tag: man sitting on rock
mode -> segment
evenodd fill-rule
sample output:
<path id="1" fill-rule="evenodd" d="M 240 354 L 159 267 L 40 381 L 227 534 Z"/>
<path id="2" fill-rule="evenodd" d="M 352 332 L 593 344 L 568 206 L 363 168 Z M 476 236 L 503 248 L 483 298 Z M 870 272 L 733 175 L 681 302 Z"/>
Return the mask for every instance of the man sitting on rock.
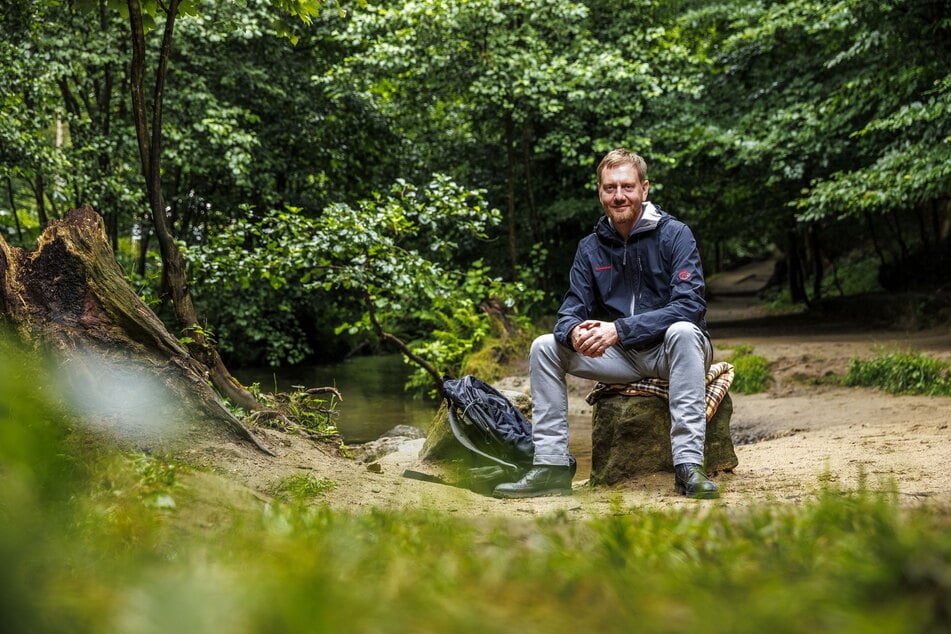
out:
<path id="1" fill-rule="evenodd" d="M 570 273 L 570 286 L 560 310 L 554 333 L 537 338 L 531 347 L 530 365 L 533 406 L 534 466 L 518 481 L 498 485 L 493 493 L 496 497 L 513 498 L 571 494 L 572 471 L 569 466 L 566 373 L 608 383 L 627 383 L 651 376 L 669 380 L 672 452 L 675 466 L 675 491 L 693 498 L 717 498 L 719 490 L 703 471 L 706 426 L 705 409 L 705 375 L 714 354 L 704 319 L 706 308 L 701 260 L 691 229 L 647 200 L 649 184 L 645 159 L 626 149 L 616 149 L 607 154 L 597 167 L 599 198 L 606 215 L 597 222 L 594 232 L 580 241 Z"/>

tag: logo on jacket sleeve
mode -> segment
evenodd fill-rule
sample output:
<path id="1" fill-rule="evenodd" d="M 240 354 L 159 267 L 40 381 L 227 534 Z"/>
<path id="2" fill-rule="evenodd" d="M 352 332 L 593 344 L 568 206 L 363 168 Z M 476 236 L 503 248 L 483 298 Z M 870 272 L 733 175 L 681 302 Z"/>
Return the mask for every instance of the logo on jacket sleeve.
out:
<path id="1" fill-rule="evenodd" d="M 683 269 L 678 272 L 678 278 L 682 281 L 688 281 L 691 277 L 691 272 L 685 269 Z"/>

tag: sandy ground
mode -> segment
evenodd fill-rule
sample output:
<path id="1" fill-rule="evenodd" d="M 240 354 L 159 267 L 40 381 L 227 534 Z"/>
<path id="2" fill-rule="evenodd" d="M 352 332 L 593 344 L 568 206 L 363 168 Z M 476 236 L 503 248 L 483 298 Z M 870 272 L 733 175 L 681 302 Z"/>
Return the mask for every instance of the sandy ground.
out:
<path id="1" fill-rule="evenodd" d="M 242 443 L 232 442 L 194 447 L 191 458 L 241 482 L 256 498 L 268 499 L 268 492 L 279 479 L 300 471 L 336 482 L 319 500 L 341 511 L 408 507 L 473 516 L 524 517 L 554 513 L 584 518 L 610 513 L 714 505 L 738 508 L 766 502 L 798 503 L 830 485 L 846 491 L 860 487 L 897 490 L 902 504 L 932 506 L 951 514 L 951 490 L 944 487 L 946 468 L 951 462 L 951 397 L 898 397 L 873 389 L 836 387 L 820 381 L 828 372 L 843 374 L 851 357 L 870 358 L 879 350 L 912 350 L 951 360 L 951 326 L 925 331 L 873 330 L 844 323 L 809 323 L 801 319 L 765 318 L 749 293 L 763 285 L 769 272 L 764 266 L 754 265 L 709 281 L 714 294 L 709 306 L 709 324 L 719 358 L 727 356 L 734 345 L 748 344 L 768 359 L 775 381 L 768 393 L 753 395 L 733 394 L 734 414 L 731 424 L 740 465 L 732 472 L 714 476 L 723 494 L 719 500 L 692 501 L 674 494 L 672 473 L 653 474 L 616 487 L 590 487 L 579 473 L 572 496 L 500 501 L 459 488 L 401 477 L 405 469 L 437 474 L 435 466 L 421 463 L 416 457 L 423 440 L 410 441 L 370 466 L 346 459 L 307 440 L 261 429 L 258 435 L 278 456 L 269 457 Z M 587 415 L 583 397 L 591 385 L 574 381 L 570 405 L 575 416 Z M 514 376 L 504 383 L 527 390 L 527 380 Z"/>

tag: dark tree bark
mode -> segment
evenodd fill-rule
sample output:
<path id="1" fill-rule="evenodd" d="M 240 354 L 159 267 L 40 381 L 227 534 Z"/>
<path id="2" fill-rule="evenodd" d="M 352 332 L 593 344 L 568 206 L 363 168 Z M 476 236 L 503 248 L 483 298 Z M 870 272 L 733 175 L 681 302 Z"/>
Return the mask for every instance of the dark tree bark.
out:
<path id="1" fill-rule="evenodd" d="M 887 265 L 887 261 L 885 253 L 879 241 L 875 228 L 875 222 L 873 217 L 867 210 L 864 214 L 864 218 L 869 231 L 869 235 L 873 245 L 873 247 L 879 260 L 880 268 Z"/>
<path id="2" fill-rule="evenodd" d="M 165 83 L 175 21 L 180 0 L 171 0 L 166 8 L 166 21 L 155 74 L 150 119 L 145 94 L 145 30 L 140 3 L 136 0 L 128 0 L 132 44 L 131 83 L 134 122 L 155 234 L 159 244 L 163 265 L 163 287 L 169 290 L 177 319 L 194 342 L 190 347 L 191 352 L 209 369 L 209 377 L 219 392 L 241 408 L 253 411 L 264 409 L 263 405 L 231 375 L 212 341 L 206 337 L 200 325 L 188 287 L 185 259 L 175 240 L 174 232 L 167 215 L 162 190 L 161 167 L 162 117 Z"/>
<path id="3" fill-rule="evenodd" d="M 793 302 L 803 302 L 808 304 L 809 299 L 805 289 L 805 276 L 799 239 L 795 229 L 789 229 L 787 232 L 787 243 L 786 256 L 788 264 L 787 271 L 790 293 Z"/>
<path id="4" fill-rule="evenodd" d="M 15 222 L 15 226 L 18 240 L 22 242 L 23 236 L 16 205 L 13 182 L 11 177 L 7 176 L 6 179 L 9 204 Z"/>
<path id="5" fill-rule="evenodd" d="M 518 279 L 517 237 L 516 202 L 515 188 L 516 184 L 516 167 L 514 119 L 511 111 L 506 111 L 505 116 L 506 171 L 506 212 L 508 235 L 508 252 L 511 275 L 513 281 Z"/>
<path id="6" fill-rule="evenodd" d="M 817 305 L 821 305 L 822 299 L 822 287 L 824 276 L 824 269 L 823 256 L 818 228 L 814 225 L 810 225 L 807 230 L 807 238 L 809 250 L 811 256 L 813 272 L 813 291 L 812 304 Z"/>
<path id="7" fill-rule="evenodd" d="M 534 194 L 534 177 L 532 155 L 532 127 L 527 120 L 522 127 L 522 137 L 521 141 L 522 149 L 522 158 L 525 187 L 527 201 L 533 242 L 538 242 L 541 240 L 540 229 L 542 225 L 539 217 Z"/>
<path id="8" fill-rule="evenodd" d="M 41 227 L 45 227 L 49 221 L 45 203 L 46 198 L 45 193 L 45 184 L 43 175 L 41 171 L 37 171 L 36 175 L 31 183 L 37 207 L 38 220 Z"/>
<path id="9" fill-rule="evenodd" d="M 148 377 L 167 397 L 166 401 L 185 414 L 180 421 L 194 426 L 196 422 L 225 429 L 271 454 L 225 407 L 208 382 L 209 368 L 191 355 L 181 342 L 169 333 L 154 312 L 144 304 L 126 283 L 110 245 L 102 218 L 89 206 L 69 211 L 63 219 L 51 221 L 38 240 L 37 248 L 31 252 L 9 245 L 0 235 L 0 315 L 24 340 L 53 353 L 54 357 L 71 368 L 71 376 L 83 376 L 82 389 L 121 393 L 130 389 L 110 368 L 115 364 L 132 369 L 128 377 Z M 132 411 L 128 415 L 139 420 L 145 418 L 148 412 Z"/>

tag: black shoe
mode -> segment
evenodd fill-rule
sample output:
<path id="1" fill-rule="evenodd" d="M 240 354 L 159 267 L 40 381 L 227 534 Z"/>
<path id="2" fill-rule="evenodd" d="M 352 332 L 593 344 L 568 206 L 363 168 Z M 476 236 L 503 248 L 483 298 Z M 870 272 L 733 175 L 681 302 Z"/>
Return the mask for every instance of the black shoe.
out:
<path id="1" fill-rule="evenodd" d="M 675 466 L 675 491 L 690 498 L 699 499 L 711 499 L 719 497 L 718 489 L 715 483 L 708 479 L 700 465 L 688 463 Z"/>
<path id="2" fill-rule="evenodd" d="M 572 469 L 568 466 L 541 465 L 532 467 L 519 481 L 499 484 L 493 491 L 493 496 L 497 498 L 521 498 L 560 495 L 571 495 Z"/>

